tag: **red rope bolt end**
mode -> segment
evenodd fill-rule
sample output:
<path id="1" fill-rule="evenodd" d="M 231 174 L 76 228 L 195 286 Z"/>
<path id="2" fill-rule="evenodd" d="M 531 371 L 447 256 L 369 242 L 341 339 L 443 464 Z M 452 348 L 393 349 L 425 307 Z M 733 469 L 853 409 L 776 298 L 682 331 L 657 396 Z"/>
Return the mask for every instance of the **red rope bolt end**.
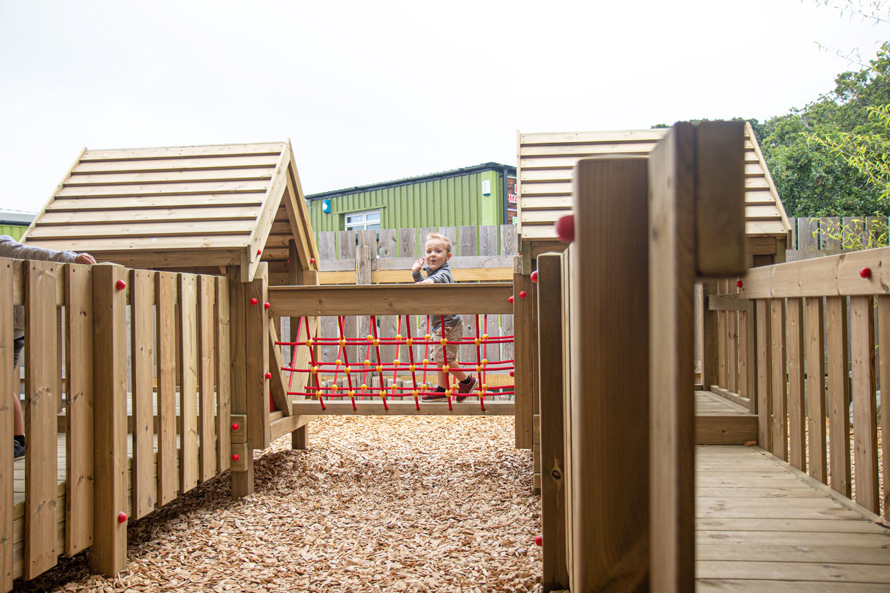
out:
<path id="1" fill-rule="evenodd" d="M 237 423 L 232 423 L 231 428 L 232 431 L 237 431 L 240 429 L 240 425 L 236 422 Z"/>
<path id="2" fill-rule="evenodd" d="M 543 539 L 542 535 L 537 535 L 536 537 L 535 535 L 534 541 L 537 546 L 542 546 L 543 544 Z"/>
<path id="3" fill-rule="evenodd" d="M 251 298 L 250 300 L 250 304 L 253 305 L 257 305 L 258 303 L 258 299 L 256 298 Z"/>
<path id="4" fill-rule="evenodd" d="M 126 282 L 123 280 L 119 280 L 116 282 L 116 286 L 117 290 L 124 290 L 126 287 Z"/>
<path id="5" fill-rule="evenodd" d="M 533 283 L 537 283 L 538 281 L 538 271 L 536 270 L 531 273 L 530 278 Z"/>
<path id="6" fill-rule="evenodd" d="M 270 372 L 266 372 L 265 375 L 265 379 L 270 379 L 272 378 L 272 374 Z"/>
<path id="7" fill-rule="evenodd" d="M 573 215 L 567 215 L 558 219 L 555 224 L 555 230 L 560 241 L 564 243 L 572 243 L 574 239 L 574 219 Z"/>
<path id="8" fill-rule="evenodd" d="M 861 269 L 859 273 L 862 278 L 867 279 L 871 277 L 871 271 L 869 267 L 865 267 Z"/>
<path id="9" fill-rule="evenodd" d="M 525 299 L 527 296 L 527 292 L 525 291 L 520 291 L 519 296 L 521 299 Z"/>
<path id="10" fill-rule="evenodd" d="M 509 373 L 509 374 L 512 378 L 514 376 L 514 372 L 512 369 Z"/>
<path id="11" fill-rule="evenodd" d="M 742 288 L 743 286 L 743 281 L 741 280 L 737 280 L 736 285 L 737 288 Z"/>
<path id="12" fill-rule="evenodd" d="M 120 512 L 118 515 L 117 519 L 118 523 L 122 524 L 126 522 L 128 518 L 127 514 L 124 512 Z"/>
<path id="13" fill-rule="evenodd" d="M 232 455 L 232 460 L 234 461 L 238 461 L 240 458 L 240 456 L 236 453 Z"/>
<path id="14" fill-rule="evenodd" d="M 514 301 L 514 297 L 512 295 L 508 298 L 508 302 L 512 304 Z"/>
<path id="15" fill-rule="evenodd" d="M 255 255 L 260 256 L 262 253 L 262 249 L 257 249 L 257 254 Z"/>
<path id="16" fill-rule="evenodd" d="M 315 259 L 316 258 L 312 257 L 310 259 L 310 264 L 314 264 L 315 263 Z"/>
<path id="17" fill-rule="evenodd" d="M 264 309 L 268 310 L 269 309 L 271 308 L 271 304 L 268 302 L 264 302 Z"/>

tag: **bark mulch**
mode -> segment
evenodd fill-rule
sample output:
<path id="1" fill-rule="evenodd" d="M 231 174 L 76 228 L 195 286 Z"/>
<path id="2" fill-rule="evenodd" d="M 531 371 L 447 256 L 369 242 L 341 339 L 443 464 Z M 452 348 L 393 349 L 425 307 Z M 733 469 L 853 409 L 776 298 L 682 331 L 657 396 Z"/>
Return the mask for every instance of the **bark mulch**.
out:
<path id="1" fill-rule="evenodd" d="M 445 417 L 324 417 L 310 426 L 310 449 L 291 451 L 289 436 L 275 442 L 271 448 L 256 454 L 256 493 L 240 501 L 231 501 L 228 473 L 204 485 L 130 526 L 127 570 L 111 580 L 88 573 L 86 553 L 63 561 L 58 568 L 29 583 L 18 581 L 16 591 L 256 591 L 540 591 L 541 553 L 533 538 L 540 533 L 540 499 L 532 493 L 532 452 L 513 449 L 513 418 Z"/>

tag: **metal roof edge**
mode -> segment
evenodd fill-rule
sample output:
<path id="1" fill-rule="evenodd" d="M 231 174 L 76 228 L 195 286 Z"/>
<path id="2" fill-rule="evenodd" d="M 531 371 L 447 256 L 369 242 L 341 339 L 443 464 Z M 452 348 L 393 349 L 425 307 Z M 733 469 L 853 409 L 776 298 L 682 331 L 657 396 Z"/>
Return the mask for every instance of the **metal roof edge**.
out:
<path id="1" fill-rule="evenodd" d="M 408 178 L 347 188 L 308 195 L 304 196 L 307 201 L 311 201 L 325 198 L 342 196 L 374 190 L 387 189 L 387 188 L 414 184 L 416 183 L 466 175 L 490 170 L 501 171 L 505 169 L 515 175 L 516 171 L 515 166 L 492 162 L 436 173 L 427 174 Z"/>

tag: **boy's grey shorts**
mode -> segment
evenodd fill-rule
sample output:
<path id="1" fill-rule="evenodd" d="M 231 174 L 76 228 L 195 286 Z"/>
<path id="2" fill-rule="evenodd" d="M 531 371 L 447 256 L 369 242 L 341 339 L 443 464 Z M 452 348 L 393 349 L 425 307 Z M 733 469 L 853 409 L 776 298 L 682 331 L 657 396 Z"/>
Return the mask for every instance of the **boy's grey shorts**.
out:
<path id="1" fill-rule="evenodd" d="M 458 354 L 459 344 L 451 342 L 458 342 L 463 337 L 464 326 L 462 320 L 449 328 L 446 327 L 445 337 L 448 342 L 446 349 L 447 358 L 449 363 L 457 360 Z M 430 346 L 431 356 L 432 362 L 444 363 L 441 344 L 435 344 Z M 434 341 L 440 341 L 442 338 L 441 330 L 442 328 L 441 324 L 434 332 L 430 338 Z"/>

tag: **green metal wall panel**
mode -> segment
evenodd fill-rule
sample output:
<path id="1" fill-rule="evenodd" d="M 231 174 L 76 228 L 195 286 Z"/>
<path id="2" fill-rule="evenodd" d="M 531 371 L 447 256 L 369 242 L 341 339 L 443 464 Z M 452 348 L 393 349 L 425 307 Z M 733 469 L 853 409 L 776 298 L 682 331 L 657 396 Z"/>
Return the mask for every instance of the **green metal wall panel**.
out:
<path id="1" fill-rule="evenodd" d="M 389 229 L 454 226 L 503 225 L 503 173 L 497 170 L 488 170 L 464 175 L 436 179 L 331 197 L 331 214 L 322 213 L 322 199 L 311 200 L 307 202 L 313 231 L 334 231 L 345 230 L 345 214 L 381 209 L 381 228 Z M 485 179 L 491 182 L 491 196 L 482 196 L 482 183 Z"/>
<path id="2" fill-rule="evenodd" d="M 6 235 L 10 236 L 17 241 L 19 241 L 26 231 L 28 227 L 27 226 L 9 225 L 0 225 L 0 235 Z"/>

